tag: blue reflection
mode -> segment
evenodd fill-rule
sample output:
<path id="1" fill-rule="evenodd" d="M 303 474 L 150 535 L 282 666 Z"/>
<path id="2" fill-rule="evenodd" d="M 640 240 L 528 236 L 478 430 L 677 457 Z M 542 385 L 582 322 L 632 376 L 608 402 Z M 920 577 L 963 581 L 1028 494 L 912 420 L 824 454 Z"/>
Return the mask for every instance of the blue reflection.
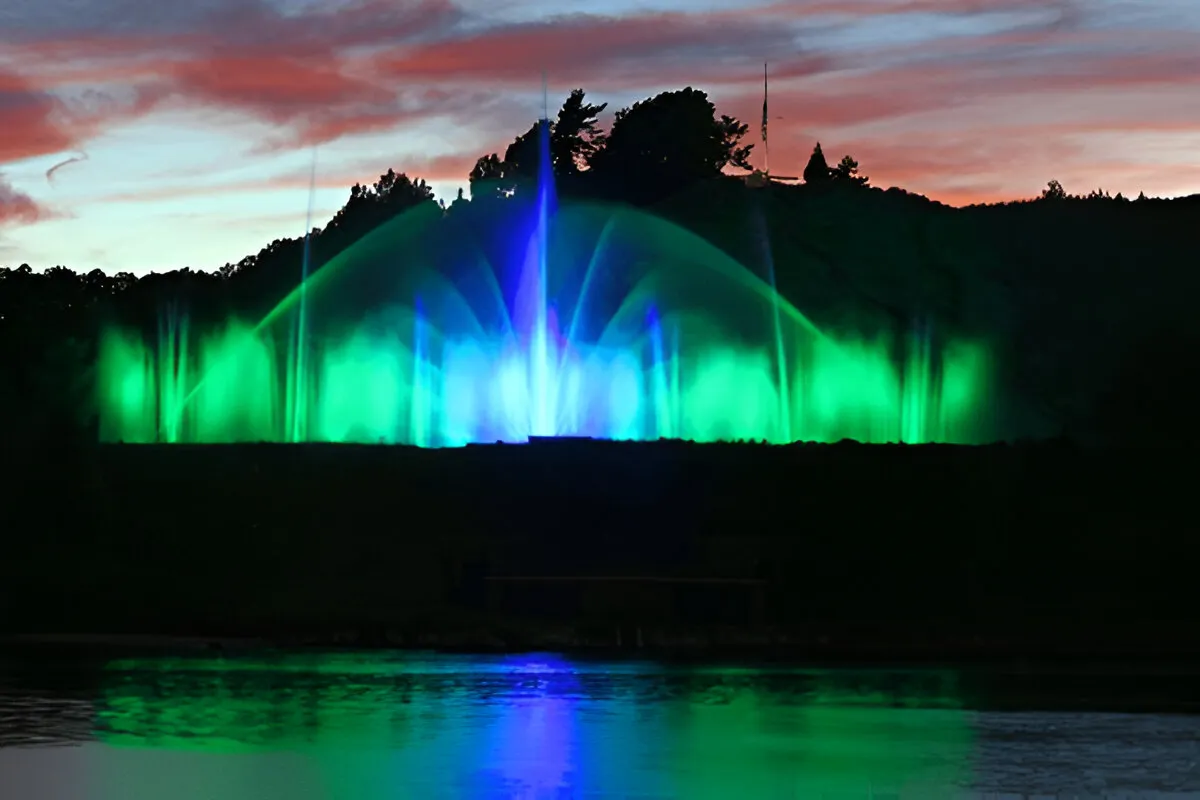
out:
<path id="1" fill-rule="evenodd" d="M 955 700 L 953 682 L 936 673 L 895 674 L 669 667 L 648 663 L 571 661 L 558 656 L 458 657 L 420 655 L 279 654 L 230 659 L 170 658 L 117 660 L 87 682 L 100 690 L 88 704 L 92 725 L 74 728 L 81 746 L 60 751 L 54 769 L 21 769 L 23 796 L 127 800 L 223 798 L 227 800 L 370 800 L 401 797 L 438 798 L 629 796 L 700 798 L 807 796 L 805 792 L 892 792 L 914 787 L 959 786 L 969 782 L 973 746 L 970 719 Z M 48 707 L 40 709 L 39 731 L 63 730 Z M 70 787 L 46 784 L 65 770 L 75 778 Z"/>

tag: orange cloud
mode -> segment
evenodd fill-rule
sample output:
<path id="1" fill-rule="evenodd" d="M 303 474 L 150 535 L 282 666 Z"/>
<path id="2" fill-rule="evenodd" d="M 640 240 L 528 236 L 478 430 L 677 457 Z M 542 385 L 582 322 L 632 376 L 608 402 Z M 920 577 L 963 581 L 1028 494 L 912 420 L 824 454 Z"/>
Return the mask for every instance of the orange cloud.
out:
<path id="1" fill-rule="evenodd" d="M 19 223 L 20 224 L 30 224 L 47 218 L 51 216 L 46 209 L 41 206 L 28 195 L 15 189 L 0 175 L 0 225 Z"/>
<path id="2" fill-rule="evenodd" d="M 633 89 L 651 91 L 678 85 L 718 86 L 752 79 L 761 58 L 771 58 L 776 79 L 816 75 L 839 66 L 833 56 L 799 49 L 795 30 L 779 17 L 830 14 L 859 16 L 930 11 L 961 13 L 1030 7 L 1032 0 L 999 0 L 986 6 L 973 0 L 822 0 L 720 12 L 639 14 L 620 18 L 583 15 L 558 17 L 545 22 L 495 27 L 464 35 L 453 27 L 464 15 L 448 0 L 423 0 L 398 4 L 390 0 L 355 0 L 332 9 L 285 15 L 260 2 L 224 2 L 186 25 L 167 13 L 174 27 L 163 32 L 161 6 L 130 15 L 128 23 L 104 33 L 45 36 L 18 44 L 15 51 L 43 91 L 80 84 L 104 86 L 92 94 L 109 102 L 83 110 L 71 107 L 62 110 L 77 130 L 55 142 L 55 151 L 79 146 L 80 139 L 102 128 L 107 116 L 119 120 L 149 109 L 166 99 L 241 110 L 275 125 L 281 133 L 259 149 L 312 145 L 359 133 L 382 131 L 418 118 L 447 114 L 482 125 L 505 116 L 496 99 L 482 94 L 497 85 L 536 87 L 539 72 L 548 71 L 556 85 L 593 85 L 602 92 Z M 414 84 L 470 85 L 475 91 L 415 90 Z"/>
<path id="3" fill-rule="evenodd" d="M 1096 117 L 1114 92 L 1196 84 L 1200 61 L 1186 35 L 1165 30 L 1141 31 L 1132 43 L 1127 31 L 1079 25 L 1089 5 L 1073 0 L 784 0 L 750 8 L 689 14 L 659 13 L 612 17 L 577 15 L 524 24 L 459 26 L 466 16 L 449 0 L 351 0 L 335 8 L 284 15 L 265 3 L 241 0 L 166 9 L 146 1 L 147 13 L 100 33 L 49 34 L 8 45 L 24 74 L 0 74 L 0 161 L 78 148 L 106 125 L 152 109 L 165 101 L 236 110 L 266 121 L 278 131 L 258 149 L 306 146 L 442 115 L 476 131 L 493 131 L 495 147 L 423 164 L 406 163 L 395 166 L 432 181 L 463 180 L 478 154 L 502 147 L 524 128 L 525 109 L 500 97 L 499 87 L 536 90 L 543 69 L 556 87 L 585 86 L 603 100 L 609 92 L 649 94 L 686 85 L 711 89 L 719 110 L 756 125 L 761 106 L 760 61 L 771 60 L 771 160 L 776 172 L 797 174 L 817 138 L 829 144 L 831 159 L 849 148 L 872 176 L 955 193 L 969 170 L 988 172 L 972 184 L 980 190 L 1006 185 L 989 177 L 1003 158 L 1017 157 L 970 116 L 981 98 L 1046 97 L 1047 103 L 1030 102 L 1030 115 L 1061 105 L 1056 99 L 1075 92 L 1077 109 L 1051 120 L 1013 120 L 1028 135 L 1068 137 L 1097 125 L 1186 125 L 1200 121 L 1165 104 L 1135 115 L 1109 107 L 1109 118 Z M 905 14 L 979 18 L 979 33 L 857 46 L 853 49 L 826 47 L 822 33 L 851 30 L 865 18 Z M 126 199 L 217 192 L 218 188 L 162 186 Z M 53 95 L 88 85 L 91 95 L 68 102 Z M 352 175 L 323 176 L 322 183 L 346 187 Z M 307 174 L 287 178 L 289 187 L 307 187 Z M 934 141 L 943 152 L 933 155 L 918 152 Z M 897 136 L 917 139 L 916 151 Z M 373 179 L 379 168 L 366 168 L 362 176 Z M 245 190 L 270 188 L 250 180 Z"/>
<path id="4" fill-rule="evenodd" d="M 351 77 L 341 72 L 332 58 L 321 57 L 305 58 L 279 54 L 250 55 L 230 53 L 179 63 L 170 73 L 174 90 L 194 100 L 220 107 L 241 109 L 267 121 L 295 131 L 295 143 L 300 145 L 327 142 L 349 133 L 359 133 L 391 127 L 398 121 L 399 113 L 386 111 L 393 103 L 393 94 L 367 81 Z"/>
<path id="5" fill-rule="evenodd" d="M 797 60 L 793 33 L 744 14 L 737 20 L 725 14 L 661 14 L 622 18 L 579 16 L 561 18 L 542 23 L 514 25 L 461 37 L 411 46 L 381 55 L 375 64 L 383 75 L 399 79 L 427 81 L 467 81 L 486 84 L 514 84 L 535 87 L 538 75 L 544 70 L 558 84 L 602 80 L 605 89 L 670 85 L 677 82 L 698 83 L 728 79 L 738 63 L 749 66 L 771 55 Z M 811 73 L 830 66 L 828 60 L 815 56 L 799 59 Z"/>
<path id="6" fill-rule="evenodd" d="M 365 0 L 329 12 L 287 17 L 255 11 L 239 22 L 242 30 L 256 33 L 219 41 L 177 64 L 169 72 L 172 88 L 182 96 L 224 107 L 240 108 L 293 133 L 275 144 L 304 146 L 331 141 L 345 136 L 389 129 L 402 122 L 436 112 L 442 99 L 427 92 L 401 91 L 355 69 L 354 59 L 345 53 L 349 48 L 376 46 L 434 32 L 457 17 L 456 8 L 446 0 L 422 0 L 398 5 L 384 0 Z"/>
<path id="7" fill-rule="evenodd" d="M 1051 11 L 1065 16 L 1074 14 L 1076 4 L 1069 0 L 783 0 L 780 2 L 768 4 L 759 9 L 761 13 L 801 18 L 820 16 L 853 17 L 874 17 L 890 15 L 921 14 L 948 16 L 995 14 L 1034 11 L 1042 12 Z"/>
<path id="8" fill-rule="evenodd" d="M 92 89 L 75 92 L 74 96 L 66 100 L 45 89 L 41 81 L 27 75 L 0 70 L 0 164 L 31 158 L 82 149 L 82 144 L 108 126 L 144 114 L 161 99 L 161 91 L 147 91 L 126 102 Z"/>
<path id="9" fill-rule="evenodd" d="M 194 31 L 164 35 L 135 30 L 114 35 L 74 35 L 0 46 L 23 64 L 31 86 L 45 92 L 90 85 L 93 103 L 59 107 L 60 114 L 84 133 L 93 133 L 103 124 L 154 108 L 164 100 L 242 110 L 279 127 L 284 134 L 272 146 L 315 144 L 351 134 L 381 130 L 432 111 L 428 92 L 399 92 L 356 70 L 348 49 L 374 47 L 435 31 L 457 18 L 457 10 L 446 0 L 421 0 L 399 4 L 385 0 L 361 0 L 330 10 L 286 16 L 260 4 L 228 5 Z M 56 151 L 77 145 L 80 136 L 60 137 Z"/>
<path id="10" fill-rule="evenodd" d="M 10 162 L 69 149 L 73 144 L 72 136 L 52 121 L 59 105 L 52 97 L 39 91 L 28 81 L 21 76 L 10 72 L 0 71 L 0 163 Z"/>
<path id="11" fill-rule="evenodd" d="M 1183 90 L 1200 83 L 1200 60 L 1184 37 L 1164 30 L 1147 35 L 1159 46 L 1134 49 L 1123 46 L 1121 30 L 1052 34 L 1059 49 L 1035 51 L 1020 60 L 996 43 L 1019 35 L 1006 33 L 927 45 L 911 62 L 887 60 L 888 69 L 856 70 L 818 76 L 806 81 L 773 83 L 770 99 L 770 149 L 772 172 L 796 176 L 803 168 L 815 142 L 820 140 L 830 163 L 850 152 L 877 185 L 899 185 L 953 204 L 988 201 L 1036 194 L 1049 178 L 1101 173 L 1092 183 L 1137 194 L 1130 168 L 1119 176 L 1127 185 L 1116 186 L 1118 166 L 1080 144 L 1095 134 L 1179 133 L 1200 128 L 1200 108 L 1183 101 Z M 761 86 L 746 86 L 740 91 L 720 91 L 715 99 L 720 110 L 755 123 L 761 110 Z M 1026 41 L 1042 40 L 1041 35 L 1019 34 Z M 1172 181 L 1159 179 L 1147 182 L 1162 187 Z M 1137 173 L 1146 178 L 1152 159 Z M 1080 52 L 1074 48 L 1085 44 L 1093 49 Z M 1078 185 L 1079 192 L 1097 187 Z"/>

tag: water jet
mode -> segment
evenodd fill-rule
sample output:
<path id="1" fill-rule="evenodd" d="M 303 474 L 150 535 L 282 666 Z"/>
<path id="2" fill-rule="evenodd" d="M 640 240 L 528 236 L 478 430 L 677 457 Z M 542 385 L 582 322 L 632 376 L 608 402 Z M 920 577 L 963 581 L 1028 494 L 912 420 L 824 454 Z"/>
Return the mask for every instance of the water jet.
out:
<path id="1" fill-rule="evenodd" d="M 498 253 L 483 243 L 489 222 L 455 220 L 417 208 L 385 223 L 310 273 L 307 237 L 300 285 L 254 326 L 232 319 L 220 330 L 198 330 L 183 309 L 165 309 L 154 341 L 117 327 L 104 332 L 98 380 L 101 438 L 107 441 L 175 443 L 270 442 L 402 443 L 430 447 L 548 438 L 821 441 L 978 443 L 994 438 L 980 419 L 991 373 L 988 352 L 975 342 L 935 341 L 924 324 L 883 337 L 826 333 L 777 291 L 769 241 L 764 241 L 764 278 L 699 236 L 644 211 L 597 204 L 556 202 L 549 153 L 549 121 L 540 125 L 540 164 L 533 196 L 489 201 L 530 212 L 505 216 L 519 230 Z"/>

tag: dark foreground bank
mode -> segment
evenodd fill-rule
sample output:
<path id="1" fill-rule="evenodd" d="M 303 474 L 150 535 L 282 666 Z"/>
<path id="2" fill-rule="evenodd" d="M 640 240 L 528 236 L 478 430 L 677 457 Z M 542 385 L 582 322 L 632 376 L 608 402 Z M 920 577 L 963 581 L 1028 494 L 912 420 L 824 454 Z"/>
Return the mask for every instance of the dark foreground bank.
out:
<path id="1" fill-rule="evenodd" d="M 318 446 L 113 446 L 24 455 L 0 491 L 5 553 L 0 569 L 0 632 L 264 637 L 272 641 L 516 649 L 538 647 L 759 651 L 835 657 L 1074 656 L 1200 658 L 1200 594 L 1194 591 L 1199 552 L 1184 453 L 1081 450 L 1061 444 L 983 447 L 793 446 L 646 444 L 567 441 L 435 451 L 395 447 Z"/>

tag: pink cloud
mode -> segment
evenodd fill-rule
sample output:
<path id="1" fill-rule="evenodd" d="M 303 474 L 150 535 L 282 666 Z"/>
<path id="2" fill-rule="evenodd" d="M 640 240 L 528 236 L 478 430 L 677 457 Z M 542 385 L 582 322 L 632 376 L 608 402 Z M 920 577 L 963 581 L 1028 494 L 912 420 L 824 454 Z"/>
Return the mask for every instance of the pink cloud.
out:
<path id="1" fill-rule="evenodd" d="M 51 214 L 28 195 L 16 189 L 0 175 L 0 225 L 17 224 L 31 224 L 49 218 Z"/>
<path id="2" fill-rule="evenodd" d="M 464 14 L 448 0 L 396 4 L 390 0 L 359 0 L 335 9 L 286 16 L 251 0 L 216 0 L 188 25 L 170 16 L 167 33 L 147 26 L 88 34 L 84 29 L 10 43 L 25 72 L 0 74 L 0 162 L 76 149 L 107 126 L 144 114 L 165 101 L 234 110 L 270 123 L 279 132 L 259 149 L 300 147 L 440 116 L 484 136 L 491 146 L 425 164 L 393 164 L 430 180 L 463 180 L 476 156 L 502 147 L 523 129 L 524 110 L 503 100 L 502 91 L 535 92 L 543 69 L 557 87 L 584 86 L 597 100 L 693 85 L 711 90 L 720 112 L 738 115 L 756 130 L 761 101 L 760 60 L 771 60 L 771 157 L 777 172 L 798 173 L 817 138 L 828 145 L 831 159 L 848 149 L 881 181 L 909 182 L 944 199 L 954 195 L 972 170 L 976 187 L 1010 187 L 1011 138 L 1028 135 L 1067 149 L 1071 164 L 1086 164 L 1088 155 L 1070 149 L 1068 139 L 1102 130 L 1187 130 L 1200 116 L 1154 93 L 1200 82 L 1200 56 L 1182 32 L 1089 29 L 1080 24 L 1088 5 L 1061 0 L 821 0 L 769 3 L 756 9 L 688 14 L 642 14 L 623 17 L 565 16 L 534 24 L 463 28 Z M 816 17 L 844 18 L 849 30 L 858 19 L 901 14 L 989 18 L 979 33 L 898 45 L 863 46 L 852 52 L 822 50 L 820 35 L 805 36 Z M 1026 106 L 1002 133 L 975 119 L 979 107 L 1011 97 L 1029 98 Z M 89 102 L 64 102 L 54 94 L 78 83 L 94 87 Z M 1146 98 L 1134 113 L 1113 100 L 1133 88 Z M 147 19 L 164 16 L 147 4 Z M 998 29 L 997 15 L 1013 15 Z"/>
<path id="3" fill-rule="evenodd" d="M 0 71 L 0 163 L 10 162 L 72 148 L 74 139 L 70 132 L 65 130 L 54 121 L 54 116 L 60 105 L 53 97 L 42 92 L 22 76 L 11 72 Z"/>

